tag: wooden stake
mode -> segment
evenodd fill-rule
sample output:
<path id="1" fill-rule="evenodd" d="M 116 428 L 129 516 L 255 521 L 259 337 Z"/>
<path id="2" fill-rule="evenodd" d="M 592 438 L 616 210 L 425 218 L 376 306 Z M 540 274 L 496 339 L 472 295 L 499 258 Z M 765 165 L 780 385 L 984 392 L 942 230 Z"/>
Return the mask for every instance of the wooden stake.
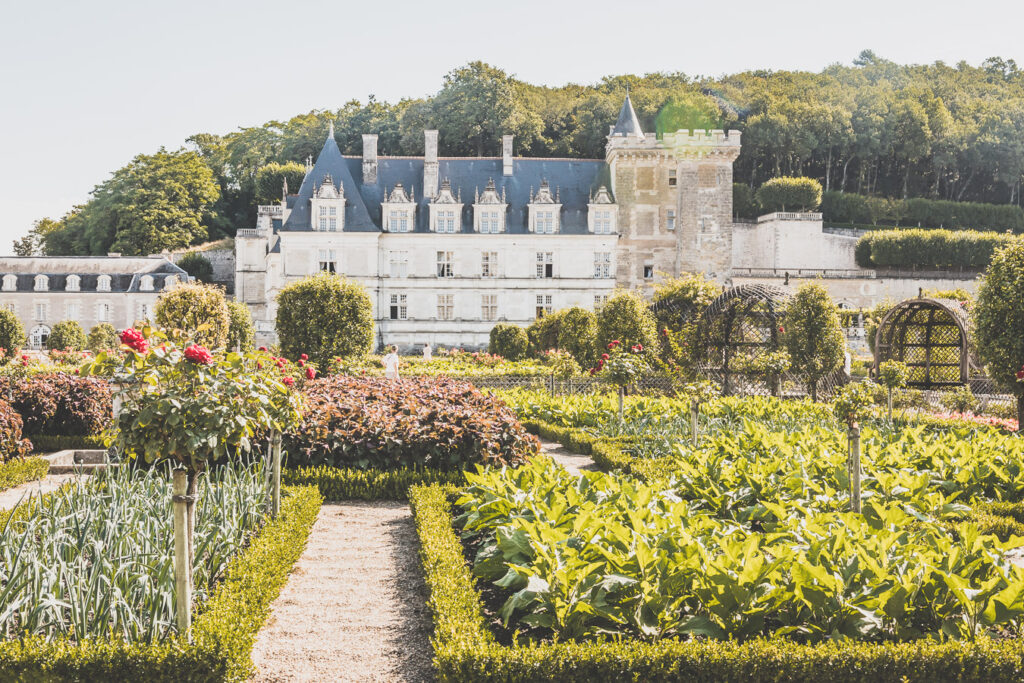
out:
<path id="1" fill-rule="evenodd" d="M 624 390 L 625 390 L 623 386 L 618 386 L 618 416 L 621 423 L 623 418 L 624 404 Z"/>
<path id="2" fill-rule="evenodd" d="M 861 513 L 861 460 L 860 437 L 859 426 L 851 427 L 849 432 L 850 448 L 851 492 L 851 511 L 857 513 Z"/>
<path id="3" fill-rule="evenodd" d="M 696 448 L 698 441 L 698 426 L 699 404 L 694 400 L 691 404 L 691 420 L 692 442 L 694 448 Z"/>
<path id="4" fill-rule="evenodd" d="M 278 432 L 274 434 L 273 459 L 272 512 L 272 517 L 276 519 L 279 515 L 280 511 L 281 483 L 282 435 Z"/>
<path id="5" fill-rule="evenodd" d="M 192 588 L 189 552 L 187 512 L 187 471 L 179 468 L 173 471 L 172 494 L 175 543 L 175 568 L 176 612 L 178 633 L 190 640 Z"/>

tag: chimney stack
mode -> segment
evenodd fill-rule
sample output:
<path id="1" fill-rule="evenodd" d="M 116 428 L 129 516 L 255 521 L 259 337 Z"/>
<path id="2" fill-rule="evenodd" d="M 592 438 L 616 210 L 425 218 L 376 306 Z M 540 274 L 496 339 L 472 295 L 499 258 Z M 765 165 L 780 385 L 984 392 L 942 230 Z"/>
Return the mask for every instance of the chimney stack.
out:
<path id="1" fill-rule="evenodd" d="M 363 149 L 362 156 L 362 175 L 364 184 L 373 185 L 377 183 L 377 150 L 378 134 L 362 134 Z"/>
<path id="2" fill-rule="evenodd" d="M 503 176 L 513 176 L 513 135 L 510 134 L 502 135 L 503 172 Z"/>
<path id="3" fill-rule="evenodd" d="M 429 199 L 435 197 L 438 191 L 438 176 L 439 172 L 438 155 L 438 130 L 425 130 L 424 177 L 423 176 L 424 193 L 424 197 Z"/>

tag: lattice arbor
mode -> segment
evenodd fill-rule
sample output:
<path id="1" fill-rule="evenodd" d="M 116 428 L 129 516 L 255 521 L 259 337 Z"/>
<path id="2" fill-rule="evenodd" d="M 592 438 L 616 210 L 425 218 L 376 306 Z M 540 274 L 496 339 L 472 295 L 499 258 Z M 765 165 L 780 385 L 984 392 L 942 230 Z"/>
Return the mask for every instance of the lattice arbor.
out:
<path id="1" fill-rule="evenodd" d="M 708 306 L 698 320 L 694 348 L 697 370 L 704 376 L 721 385 L 723 395 L 804 395 L 807 383 L 799 367 L 779 371 L 778 360 L 784 350 L 783 331 L 785 311 L 790 299 L 787 291 L 770 285 L 750 284 L 729 289 Z M 828 396 L 847 379 L 840 369 L 818 381 L 818 397 Z"/>
<path id="2" fill-rule="evenodd" d="M 983 374 L 970 353 L 970 318 L 967 311 L 960 302 L 948 299 L 917 298 L 904 301 L 893 308 L 880 322 L 876 338 L 874 366 L 876 373 L 881 362 L 896 360 L 906 363 L 910 371 L 908 386 L 925 389 L 949 387 L 968 383 L 972 376 Z"/>

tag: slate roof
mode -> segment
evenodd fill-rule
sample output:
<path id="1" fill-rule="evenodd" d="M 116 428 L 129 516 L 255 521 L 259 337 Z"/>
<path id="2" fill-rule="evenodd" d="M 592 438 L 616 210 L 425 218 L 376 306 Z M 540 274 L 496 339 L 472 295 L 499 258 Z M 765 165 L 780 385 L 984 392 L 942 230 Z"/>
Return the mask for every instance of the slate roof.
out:
<path id="1" fill-rule="evenodd" d="M 611 136 L 620 136 L 635 135 L 640 137 L 644 136 L 637 116 L 633 107 L 628 92 L 621 109 L 616 123 L 611 132 Z"/>
<path id="2" fill-rule="evenodd" d="M 35 276 L 42 274 L 48 277 L 48 292 L 65 292 L 68 275 L 79 275 L 79 292 L 98 292 L 99 275 L 111 275 L 110 293 L 139 292 L 142 275 L 152 275 L 154 282 L 154 291 L 162 290 L 167 278 L 173 276 L 183 282 L 188 281 L 188 273 L 165 258 L 80 257 L 62 256 L 58 257 L 0 257 L 0 282 L 4 275 L 13 274 L 17 276 L 15 292 L 35 292 Z"/>
<path id="3" fill-rule="evenodd" d="M 527 206 L 531 190 L 536 193 L 544 179 L 551 184 L 552 193 L 557 190 L 561 204 L 561 234 L 587 234 L 587 203 L 600 184 L 608 184 L 607 166 L 603 160 L 514 158 L 512 176 L 504 177 L 502 157 L 488 158 L 439 158 L 438 185 L 446 178 L 450 180 L 453 194 L 457 196 L 461 191 L 463 232 L 472 232 L 474 195 L 478 189 L 481 194 L 490 179 L 494 180 L 499 195 L 504 191 L 509 208 L 506 217 L 507 233 L 527 233 Z M 333 137 L 329 137 L 312 169 L 306 176 L 292 206 L 292 212 L 282 227 L 282 231 L 310 231 L 310 200 L 314 190 L 328 173 L 336 184 L 341 181 L 346 199 L 344 232 L 381 231 L 381 204 L 386 189 L 389 193 L 398 182 L 414 194 L 417 206 L 414 232 L 427 232 L 429 227 L 429 199 L 424 196 L 423 185 L 424 159 L 417 157 L 378 157 L 377 184 L 365 186 L 362 182 L 362 158 L 342 155 Z"/>

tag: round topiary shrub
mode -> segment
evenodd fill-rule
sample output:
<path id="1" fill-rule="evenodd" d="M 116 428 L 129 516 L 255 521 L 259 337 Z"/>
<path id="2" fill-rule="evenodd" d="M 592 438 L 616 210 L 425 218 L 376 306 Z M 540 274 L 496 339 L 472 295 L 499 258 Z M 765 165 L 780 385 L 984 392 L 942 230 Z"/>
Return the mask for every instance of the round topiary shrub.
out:
<path id="1" fill-rule="evenodd" d="M 513 411 L 497 398 L 483 394 L 469 383 L 445 378 L 420 377 L 403 380 L 337 375 L 308 383 L 305 391 L 306 407 L 302 425 L 284 437 L 291 465 L 324 465 L 365 469 L 386 469 L 421 467 L 445 470 L 465 469 L 477 465 L 519 465 L 538 452 L 539 442 L 522 427 Z"/>
<path id="2" fill-rule="evenodd" d="M 980 358 L 989 374 L 999 387 L 1017 397 L 1018 421 L 1024 426 L 1024 285 L 1024 242 L 1017 242 L 997 251 L 979 287 L 973 312 L 975 334 Z"/>
<path id="3" fill-rule="evenodd" d="M 626 349 L 638 345 L 652 352 L 657 349 L 658 339 L 655 319 L 646 301 L 637 293 L 630 291 L 616 291 L 601 308 L 597 315 L 597 334 L 595 350 L 598 355 L 604 353 L 612 341 L 619 341 Z"/>
<path id="4" fill-rule="evenodd" d="M 6 401 L 0 399 L 0 463 L 23 457 L 31 452 L 31 442 L 22 437 L 23 422 L 17 411 Z"/>
<path id="5" fill-rule="evenodd" d="M 172 290 L 161 295 L 156 303 L 155 318 L 158 325 L 168 330 L 177 329 L 183 330 L 191 336 L 192 340 L 211 349 L 223 348 L 227 340 L 230 323 L 230 315 L 228 305 L 222 290 L 214 286 L 199 284 L 184 284 L 176 287 Z"/>
<path id="6" fill-rule="evenodd" d="M 516 325 L 503 323 L 494 326 L 490 333 L 488 349 L 489 353 L 501 356 L 511 361 L 518 361 L 526 357 L 529 347 L 529 340 L 526 330 Z"/>
<path id="7" fill-rule="evenodd" d="M 762 213 L 770 213 L 782 211 L 813 211 L 821 204 L 822 192 L 821 184 L 816 179 L 801 177 L 778 177 L 765 182 L 756 192 L 756 198 Z"/>
<path id="8" fill-rule="evenodd" d="M 188 252 L 181 257 L 177 263 L 178 266 L 184 270 L 192 277 L 204 283 L 209 283 L 213 281 L 213 266 L 207 257 L 197 252 Z"/>
<path id="9" fill-rule="evenodd" d="M 557 348 L 569 352 L 580 366 L 589 367 L 593 365 L 596 359 L 594 348 L 597 330 L 597 323 L 595 313 L 579 307 L 573 307 L 563 311 L 558 333 Z"/>
<path id="10" fill-rule="evenodd" d="M 86 345 L 89 350 L 96 354 L 101 352 L 120 348 L 120 342 L 115 328 L 110 323 L 99 323 L 91 329 L 88 336 Z"/>
<path id="11" fill-rule="evenodd" d="M 63 373 L 45 373 L 18 379 L 7 377 L 0 379 L 0 396 L 9 396 L 11 405 L 21 417 L 25 434 L 32 435 L 41 434 L 51 436 L 82 436 L 97 435 L 104 430 L 112 418 L 112 392 L 108 383 L 103 379 Z"/>
<path id="12" fill-rule="evenodd" d="M 81 351 L 86 347 L 87 339 L 84 331 L 80 324 L 76 321 L 70 320 L 67 320 L 56 323 L 53 327 L 46 343 L 48 350 L 75 351 Z"/>
<path id="13" fill-rule="evenodd" d="M 251 314 L 248 308 L 244 303 L 237 301 L 228 301 L 228 307 L 230 319 L 227 342 L 227 348 L 245 352 L 253 350 L 255 338 L 255 330 Z"/>
<path id="14" fill-rule="evenodd" d="M 362 356 L 370 351 L 373 343 L 374 325 L 371 299 L 362 285 L 329 273 L 321 273 L 298 281 L 287 286 L 277 296 L 276 328 L 282 355 L 295 362 L 304 353 L 321 368 L 327 368 L 333 358 L 348 358 Z"/>
<path id="15" fill-rule="evenodd" d="M 4 349 L 4 353 L 0 354 L 0 364 L 6 363 L 14 356 L 16 351 L 24 346 L 26 339 L 25 331 L 20 320 L 14 312 L 6 309 L 0 309 L 0 349 Z"/>

